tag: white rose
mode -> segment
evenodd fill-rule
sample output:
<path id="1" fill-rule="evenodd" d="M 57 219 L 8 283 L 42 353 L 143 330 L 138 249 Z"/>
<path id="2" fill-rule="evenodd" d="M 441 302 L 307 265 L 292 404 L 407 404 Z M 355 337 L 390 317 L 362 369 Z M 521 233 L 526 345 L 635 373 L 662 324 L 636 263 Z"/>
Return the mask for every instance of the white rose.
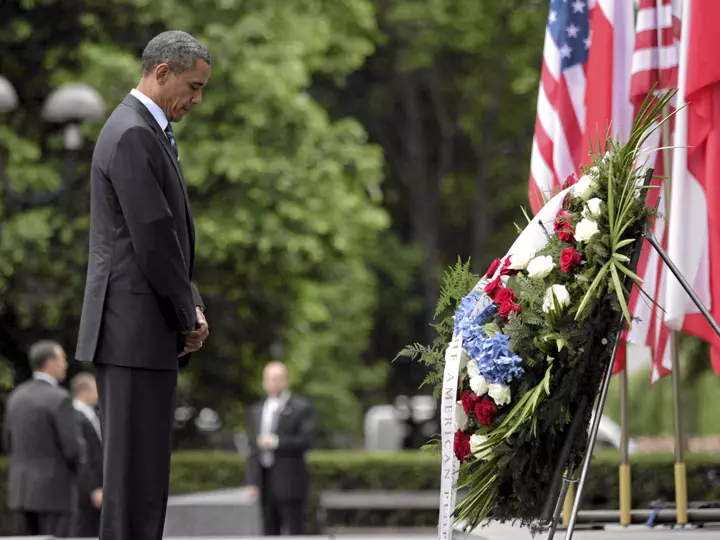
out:
<path id="1" fill-rule="evenodd" d="M 575 237 L 577 241 L 582 242 L 586 242 L 590 240 L 593 236 L 599 232 L 598 226 L 596 222 L 587 218 L 584 218 L 577 224 L 575 233 Z"/>
<path id="2" fill-rule="evenodd" d="M 584 200 L 588 200 L 593 194 L 595 187 L 594 181 L 591 177 L 587 175 L 583 175 L 578 181 L 577 183 L 572 186 L 572 192 L 574 196 L 582 198 Z"/>
<path id="3" fill-rule="evenodd" d="M 470 382 L 470 386 L 474 393 L 478 396 L 482 396 L 488 392 L 488 384 L 485 378 L 478 373 L 476 374 L 471 374 L 469 382 Z M 472 361 L 470 365 L 475 363 Z M 477 366 L 474 370 L 477 371 Z"/>
<path id="4" fill-rule="evenodd" d="M 534 258 L 536 252 L 529 250 L 521 250 L 511 255 L 510 258 L 511 263 L 510 266 L 511 269 L 520 270 L 524 270 L 527 266 L 530 261 Z"/>
<path id="5" fill-rule="evenodd" d="M 554 310 L 555 302 L 562 308 L 567 307 L 570 303 L 570 297 L 569 293 L 564 285 L 554 285 L 547 289 L 542 308 L 543 312 L 547 313 Z"/>
<path id="6" fill-rule="evenodd" d="M 591 199 L 587 201 L 586 206 L 583 210 L 582 214 L 584 218 L 585 217 L 596 216 L 600 214 L 602 201 L 601 199 L 596 197 Z"/>
<path id="7" fill-rule="evenodd" d="M 469 419 L 465 412 L 461 401 L 457 401 L 455 411 L 455 424 L 456 430 L 465 430 Z"/>
<path id="8" fill-rule="evenodd" d="M 548 255 L 549 256 L 539 256 L 531 260 L 527 267 L 527 272 L 530 277 L 542 279 L 549 275 L 555 266 L 552 257 Z"/>
<path id="9" fill-rule="evenodd" d="M 488 390 L 488 394 L 495 402 L 498 407 L 505 405 L 510 403 L 511 399 L 511 391 L 509 386 L 504 384 L 497 383 L 489 384 Z"/>
<path id="10" fill-rule="evenodd" d="M 492 452 L 489 448 L 481 448 L 487 441 L 488 437 L 478 434 L 473 434 L 470 438 L 470 446 L 471 454 L 478 459 L 485 460 L 489 458 Z"/>

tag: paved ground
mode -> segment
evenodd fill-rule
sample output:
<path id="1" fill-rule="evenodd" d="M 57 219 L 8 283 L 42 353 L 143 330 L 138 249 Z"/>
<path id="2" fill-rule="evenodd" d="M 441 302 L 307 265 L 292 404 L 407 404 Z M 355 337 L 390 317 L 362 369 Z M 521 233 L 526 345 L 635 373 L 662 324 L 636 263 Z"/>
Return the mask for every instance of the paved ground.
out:
<path id="1" fill-rule="evenodd" d="M 607 526 L 605 530 L 599 531 L 580 530 L 575 533 L 573 540 L 710 540 L 720 539 L 720 527 L 709 527 L 702 529 L 673 529 L 657 527 L 652 529 L 642 526 L 636 526 L 625 528 L 618 526 Z M 494 525 L 476 531 L 467 537 L 461 533 L 456 533 L 455 540 L 531 540 L 533 536 L 525 529 L 520 529 L 507 525 Z M 336 536 L 312 536 L 294 537 L 300 540 L 332 540 L 336 539 L 349 540 L 436 540 L 436 534 L 359 534 L 343 533 Z M 196 536 L 188 537 L 171 536 L 165 540 L 265 540 L 266 537 L 245 536 L 229 537 L 200 537 Z M 14 537 L 5 540 L 52 540 L 52 537 Z M 555 535 L 555 540 L 564 540 L 565 534 L 562 530 Z M 538 534 L 534 540 L 544 540 L 547 534 Z"/>
<path id="2" fill-rule="evenodd" d="M 720 528 L 692 529 L 649 528 L 644 526 L 636 526 L 625 528 L 618 526 L 608 526 L 603 530 L 583 530 L 574 532 L 573 540 L 701 540 L 720 539 Z M 480 529 L 469 536 L 467 540 L 528 540 L 532 538 L 528 530 L 501 525 L 496 525 Z M 556 540 L 565 540 L 565 531 L 558 531 L 555 537 Z M 534 537 L 538 540 L 546 538 L 547 534 L 540 534 Z"/>
<path id="3" fill-rule="evenodd" d="M 657 528 L 651 529 L 641 526 L 626 528 L 615 526 L 609 526 L 603 531 L 577 531 L 574 536 L 574 540 L 701 540 L 720 539 L 720 527 L 701 529 L 675 529 Z M 497 525 L 481 529 L 466 537 L 458 532 L 455 540 L 528 540 L 532 538 L 527 530 L 519 529 L 508 526 Z M 344 540 L 436 540 L 436 535 L 430 534 L 365 534 L 361 535 L 349 534 L 342 534 L 337 536 L 313 536 L 295 537 L 299 540 L 332 540 L 336 538 Z M 174 537 L 166 537 L 166 540 L 264 540 L 265 537 L 240 536 L 236 537 Z M 6 540 L 52 540 L 52 537 L 14 537 Z M 564 540 L 565 534 L 561 530 L 556 536 L 556 540 Z M 547 535 L 542 534 L 535 536 L 535 540 L 544 540 Z"/>

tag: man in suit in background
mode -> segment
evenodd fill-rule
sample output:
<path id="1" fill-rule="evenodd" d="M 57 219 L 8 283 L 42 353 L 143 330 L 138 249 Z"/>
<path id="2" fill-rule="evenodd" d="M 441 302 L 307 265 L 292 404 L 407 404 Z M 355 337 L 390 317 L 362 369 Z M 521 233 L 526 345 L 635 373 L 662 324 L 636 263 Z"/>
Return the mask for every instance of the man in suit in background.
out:
<path id="1" fill-rule="evenodd" d="M 34 377 L 15 388 L 8 398 L 4 428 L 4 445 L 10 456 L 8 506 L 14 513 L 13 534 L 21 536 L 42 535 L 65 537 L 69 535 L 75 476 L 82 463 L 83 455 L 70 394 L 58 384 L 66 378 L 67 365 L 66 354 L 58 343 L 51 341 L 40 341 L 32 346 L 29 353 L 30 366 Z"/>
<path id="2" fill-rule="evenodd" d="M 172 123 L 180 121 L 192 109 L 201 103 L 203 89 L 210 75 L 210 52 L 186 32 L 168 31 L 153 38 L 143 51 L 141 81 L 111 114 L 97 140 L 92 158 L 89 261 L 76 359 L 94 362 L 98 385 L 104 453 L 104 479 L 100 539 L 105 540 L 161 540 L 163 531 L 169 487 L 172 429 L 178 369 L 189 353 L 199 350 L 209 333 L 201 297 L 192 282 L 195 254 L 195 230 Z"/>
<path id="3" fill-rule="evenodd" d="M 265 535 L 280 535 L 283 531 L 290 535 L 301 535 L 303 531 L 304 511 L 308 495 L 310 480 L 305 458 L 306 452 L 312 447 L 317 431 L 316 416 L 309 401 L 301 397 L 291 394 L 288 375 L 284 363 L 272 362 L 266 366 L 263 375 L 263 386 L 268 396 L 266 400 L 255 404 L 249 410 L 247 421 L 249 442 L 251 450 L 246 468 L 246 483 L 260 497 Z"/>
<path id="4" fill-rule="evenodd" d="M 74 537 L 85 538 L 98 537 L 100 528 L 100 519 L 103 495 L 103 455 L 100 422 L 95 410 L 98 402 L 98 395 L 96 383 L 94 376 L 88 373 L 80 373 L 71 380 L 71 390 L 76 419 L 86 452 L 85 461 L 80 471 L 78 482 L 77 502 L 74 514 L 72 531 Z"/>

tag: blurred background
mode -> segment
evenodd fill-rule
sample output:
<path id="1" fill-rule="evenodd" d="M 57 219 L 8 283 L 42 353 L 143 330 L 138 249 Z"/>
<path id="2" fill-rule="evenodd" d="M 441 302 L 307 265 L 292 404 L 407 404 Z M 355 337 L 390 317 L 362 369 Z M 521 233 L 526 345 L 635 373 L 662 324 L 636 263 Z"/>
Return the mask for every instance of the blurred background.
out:
<path id="1" fill-rule="evenodd" d="M 210 48 L 213 73 L 201 107 L 175 128 L 198 230 L 196 280 L 205 300 L 213 337 L 181 375 L 175 438 L 179 466 L 173 472 L 173 493 L 242 484 L 231 454 L 245 451 L 244 408 L 262 396 L 260 371 L 270 359 L 286 362 L 296 391 L 312 400 L 319 416 L 321 450 L 396 450 L 420 448 L 438 430 L 436 406 L 429 389 L 417 390 L 425 374 L 423 367 L 394 356 L 407 343 L 433 341 L 432 316 L 444 267 L 468 256 L 479 273 L 511 244 L 527 203 L 529 160 L 548 6 L 541 0 L 0 0 L 0 91 L 0 104 L 16 96 L 17 108 L 0 114 L 0 399 L 15 385 L 30 376 L 26 353 L 30 344 L 41 338 L 56 339 L 73 355 L 85 279 L 89 216 L 89 164 L 99 127 L 93 90 L 109 112 L 139 81 L 139 55 L 150 38 L 166 29 L 185 29 Z M 720 452 L 720 382 L 711 374 L 706 343 L 684 336 L 681 357 L 688 445 L 700 452 Z M 640 353 L 631 358 L 631 434 L 642 451 L 667 453 L 667 497 L 672 499 L 672 402 L 670 377 L 650 388 L 649 362 Z M 432 456 L 372 457 L 377 477 L 355 481 L 392 489 L 433 488 L 437 473 Z M 340 478 L 364 477 L 357 456 L 318 452 L 313 481 L 337 486 Z M 86 85 L 72 96 L 75 114 L 52 118 L 47 99 L 67 84 Z M 610 401 L 607 419 L 619 421 L 617 393 Z M 203 450 L 228 451 L 228 456 L 193 452 Z M 660 487 L 644 498 L 664 496 Z M 82 141 L 68 125 L 79 125 Z M 69 376 L 82 368 L 73 363 Z"/>

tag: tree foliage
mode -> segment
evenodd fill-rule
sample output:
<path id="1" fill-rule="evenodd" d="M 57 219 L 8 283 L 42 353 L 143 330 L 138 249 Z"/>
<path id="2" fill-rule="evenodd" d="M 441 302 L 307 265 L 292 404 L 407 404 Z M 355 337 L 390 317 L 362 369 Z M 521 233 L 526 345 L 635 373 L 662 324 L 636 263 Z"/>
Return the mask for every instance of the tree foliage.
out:
<path id="1" fill-rule="evenodd" d="M 484 270 L 492 252 L 504 251 L 524 202 L 547 3 L 543 0 L 181 0 L 9 0 L 0 9 L 0 73 L 12 81 L 22 101 L 19 111 L 0 119 L 0 146 L 10 150 L 9 175 L 17 189 L 58 185 L 62 162 L 60 129 L 39 120 L 42 103 L 53 87 L 77 79 L 96 87 L 111 109 L 138 80 L 138 55 L 151 36 L 170 27 L 188 30 L 208 45 L 213 56 L 213 72 L 201 106 L 175 129 L 198 228 L 198 282 L 208 302 L 213 336 L 181 382 L 182 399 L 195 406 L 217 408 L 230 423 L 239 424 L 242 405 L 259 394 L 258 375 L 265 360 L 286 358 L 299 389 L 316 400 L 326 429 L 360 430 L 361 408 L 382 398 L 386 377 L 389 393 L 414 392 L 426 373 L 399 360 L 389 368 L 390 361 L 405 342 L 428 342 L 442 269 L 454 260 L 471 258 L 474 271 Z M 53 335 L 73 350 L 86 263 L 88 174 L 91 145 L 87 145 L 71 187 L 57 203 L 44 208 L 25 208 L 8 199 L 0 185 L 0 348 L 22 377 L 24 348 L 36 337 Z M 84 134 L 92 142 L 100 125 L 87 125 Z"/>
<path id="2" fill-rule="evenodd" d="M 0 71 L 14 83 L 24 103 L 0 134 L 11 151 L 9 174 L 16 186 L 33 187 L 57 181 L 62 156 L 39 151 L 47 129 L 38 119 L 39 105 L 51 87 L 76 79 L 98 88 L 109 108 L 114 106 L 139 80 L 138 55 L 147 40 L 165 28 L 184 28 L 209 47 L 213 58 L 211 79 L 201 107 L 175 129 L 198 229 L 197 280 L 207 302 L 213 337 L 194 361 L 181 386 L 189 403 L 219 409 L 229 421 L 238 423 L 242 405 L 258 394 L 259 369 L 273 357 L 287 360 L 298 389 L 315 399 L 327 429 L 359 430 L 362 413 L 355 392 L 359 384 L 373 389 L 383 382 L 383 369 L 366 365 L 363 356 L 376 303 L 376 284 L 366 257 L 389 220 L 381 205 L 382 152 L 369 142 L 361 125 L 352 119 L 332 119 L 308 92 L 313 76 L 321 74 L 338 84 L 374 50 L 375 18 L 368 1 L 301 0 L 281 2 L 210 0 L 147 2 L 45 0 L 19 2 L 0 23 L 1 47 L 15 54 L 2 54 Z M 88 228 L 87 171 L 85 167 L 58 203 L 42 208 L 21 208 L 3 196 L 0 281 L 4 317 L 16 317 L 20 327 L 59 336 L 72 351 L 82 295 Z M 92 141 L 100 126 L 86 126 L 86 134 Z M 7 328 L 8 341 L 19 337 Z"/>

